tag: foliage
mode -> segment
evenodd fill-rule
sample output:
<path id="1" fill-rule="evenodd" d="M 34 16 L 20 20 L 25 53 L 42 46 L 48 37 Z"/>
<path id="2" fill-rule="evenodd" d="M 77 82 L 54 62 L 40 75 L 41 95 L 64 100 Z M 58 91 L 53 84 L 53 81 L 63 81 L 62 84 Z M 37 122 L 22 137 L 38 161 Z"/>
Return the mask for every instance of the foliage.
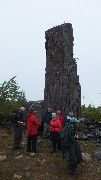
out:
<path id="1" fill-rule="evenodd" d="M 20 87 L 18 85 L 15 79 L 16 77 L 15 75 L 13 78 L 9 78 L 11 79 L 7 82 L 8 81 L 4 81 L 4 83 L 0 85 L 0 121 L 8 118 L 9 115 L 12 111 L 13 110 L 16 108 L 19 108 L 20 106 L 24 106 L 26 102 L 25 93 L 26 92 L 21 91 L 20 93 L 19 89 Z"/>
<path id="2" fill-rule="evenodd" d="M 90 105 L 87 107 L 86 108 L 84 104 L 81 108 L 81 116 L 86 118 L 90 120 L 97 121 L 101 121 L 101 107 L 97 107 L 97 108 L 93 106 L 93 107 Z"/>

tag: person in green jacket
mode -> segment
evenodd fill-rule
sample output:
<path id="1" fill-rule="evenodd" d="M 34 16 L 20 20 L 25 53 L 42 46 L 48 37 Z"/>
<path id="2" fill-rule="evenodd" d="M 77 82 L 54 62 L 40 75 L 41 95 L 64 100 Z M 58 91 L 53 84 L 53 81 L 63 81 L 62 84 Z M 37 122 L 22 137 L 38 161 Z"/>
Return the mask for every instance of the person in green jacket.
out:
<path id="1" fill-rule="evenodd" d="M 76 124 L 80 122 L 79 120 L 78 120 L 74 117 L 72 112 L 70 112 L 69 115 L 65 121 L 65 125 L 62 131 L 61 132 L 60 136 L 61 140 L 61 146 L 63 155 L 63 159 L 66 152 L 68 152 L 69 156 L 69 162 L 68 169 L 71 175 L 74 175 L 76 170 L 77 165 L 81 162 L 82 162 L 83 158 L 82 160 L 82 156 L 79 143 L 77 139 L 77 136 L 75 130 Z"/>

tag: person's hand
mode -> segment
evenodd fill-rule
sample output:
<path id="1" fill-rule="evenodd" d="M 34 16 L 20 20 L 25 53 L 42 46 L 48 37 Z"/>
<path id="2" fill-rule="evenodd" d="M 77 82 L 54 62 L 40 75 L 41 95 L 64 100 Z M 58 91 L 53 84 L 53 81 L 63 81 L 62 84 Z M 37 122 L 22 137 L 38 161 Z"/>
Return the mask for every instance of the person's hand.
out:
<path id="1" fill-rule="evenodd" d="M 18 121 L 18 124 L 24 125 L 25 127 L 25 123 L 24 123 L 20 121 Z"/>
<path id="2" fill-rule="evenodd" d="M 75 134 L 74 138 L 78 138 L 78 134 Z"/>
<path id="3" fill-rule="evenodd" d="M 78 134 L 76 135 L 77 137 L 78 139 Z"/>

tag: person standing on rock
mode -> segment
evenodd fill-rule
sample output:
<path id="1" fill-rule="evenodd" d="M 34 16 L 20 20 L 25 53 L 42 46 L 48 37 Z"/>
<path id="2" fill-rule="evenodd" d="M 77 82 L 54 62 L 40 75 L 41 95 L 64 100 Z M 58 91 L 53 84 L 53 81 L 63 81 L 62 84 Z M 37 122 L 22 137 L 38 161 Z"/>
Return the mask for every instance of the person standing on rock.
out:
<path id="1" fill-rule="evenodd" d="M 27 152 L 31 153 L 29 154 L 33 156 L 34 156 L 36 152 L 36 148 L 37 138 L 38 130 L 38 126 L 41 126 L 41 124 L 39 120 L 37 119 L 36 115 L 36 111 L 33 109 L 31 109 L 28 114 L 27 121 L 27 132 L 28 136 L 27 139 L 28 137 L 27 142 Z"/>

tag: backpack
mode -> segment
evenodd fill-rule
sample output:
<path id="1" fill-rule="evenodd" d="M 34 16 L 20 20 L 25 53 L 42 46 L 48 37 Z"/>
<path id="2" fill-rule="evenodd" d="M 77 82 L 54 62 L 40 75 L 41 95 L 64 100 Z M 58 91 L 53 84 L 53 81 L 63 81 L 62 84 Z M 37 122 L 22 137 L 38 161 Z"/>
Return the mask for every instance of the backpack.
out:
<path id="1" fill-rule="evenodd" d="M 73 134 L 74 130 L 71 126 L 67 125 L 62 129 L 62 130 L 60 134 L 60 138 L 62 151 L 64 154 L 67 150 L 68 152 L 68 149 L 74 141 Z"/>

